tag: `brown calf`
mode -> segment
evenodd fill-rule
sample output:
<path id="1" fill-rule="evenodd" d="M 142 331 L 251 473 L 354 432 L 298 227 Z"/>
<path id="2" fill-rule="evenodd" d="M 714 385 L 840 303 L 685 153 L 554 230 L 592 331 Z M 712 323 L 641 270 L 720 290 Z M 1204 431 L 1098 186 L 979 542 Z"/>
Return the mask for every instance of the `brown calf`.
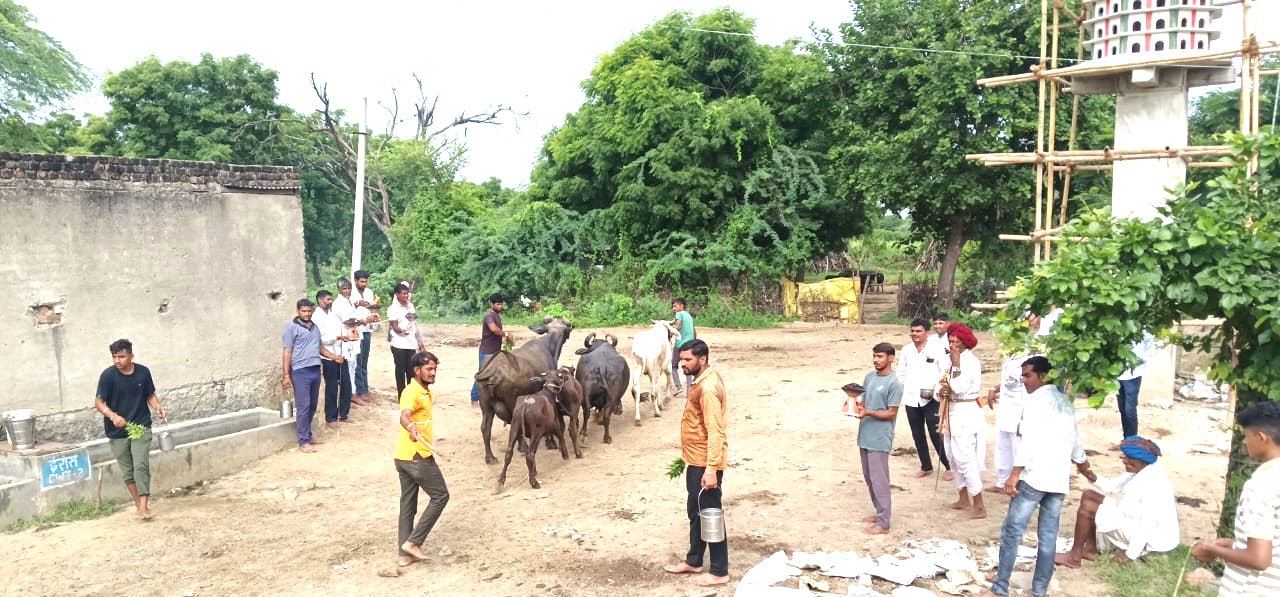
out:
<path id="1" fill-rule="evenodd" d="M 557 437 L 562 456 L 566 461 L 569 457 L 556 411 L 555 402 L 563 384 L 559 370 L 542 373 L 539 378 L 532 378 L 533 383 L 543 385 L 542 389 L 532 394 L 523 395 L 516 397 L 503 468 L 498 480 L 497 491 L 501 492 L 504 488 L 508 469 L 516 446 L 520 445 L 525 457 L 529 472 L 529 482 L 534 489 L 541 488 L 536 476 L 536 467 L 535 456 L 539 441 L 548 434 L 553 434 Z"/>

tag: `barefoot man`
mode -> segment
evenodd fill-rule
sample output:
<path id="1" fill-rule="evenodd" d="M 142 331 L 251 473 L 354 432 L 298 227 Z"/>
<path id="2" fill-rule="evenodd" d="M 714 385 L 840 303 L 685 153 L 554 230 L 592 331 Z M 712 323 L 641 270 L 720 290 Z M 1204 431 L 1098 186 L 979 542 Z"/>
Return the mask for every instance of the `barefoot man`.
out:
<path id="1" fill-rule="evenodd" d="M 1156 462 L 1161 453 L 1156 443 L 1138 436 L 1130 436 L 1121 444 L 1122 460 L 1126 473 L 1112 480 L 1099 477 L 1093 484 L 1103 491 L 1084 490 L 1076 516 L 1075 537 L 1071 551 L 1056 556 L 1056 564 L 1079 569 L 1082 559 L 1094 560 L 1100 552 L 1116 550 L 1116 562 L 1134 561 L 1152 552 L 1161 553 L 1169 552 L 1180 544 L 1180 534 L 1174 490 L 1164 471 Z"/>
<path id="2" fill-rule="evenodd" d="M 893 370 L 894 348 L 890 344 L 882 342 L 873 347 L 873 364 L 875 371 L 868 373 L 864 380 L 865 395 L 864 406 L 856 415 L 860 420 L 857 439 L 864 482 L 869 490 L 875 513 L 861 520 L 870 524 L 862 530 L 867 534 L 888 534 L 891 522 L 892 503 L 889 468 L 889 455 L 892 450 L 896 418 L 901 401 L 902 385 Z"/>
<path id="3" fill-rule="evenodd" d="M 722 492 L 720 488 L 727 463 L 726 414 L 726 396 L 722 377 L 708 365 L 709 348 L 705 342 L 695 338 L 680 347 L 681 368 L 684 374 L 696 376 L 689 388 L 685 410 L 681 422 L 681 437 L 682 457 L 686 465 L 687 510 L 690 530 L 690 548 L 685 560 L 667 565 L 663 569 L 672 574 L 703 573 L 703 559 L 706 551 L 710 551 L 710 571 L 690 580 L 695 586 L 708 587 L 724 585 L 729 582 L 727 540 L 708 544 L 701 539 L 698 496 L 701 491 L 701 508 L 721 508 Z"/>
<path id="4" fill-rule="evenodd" d="M 981 363 L 972 350 L 977 344 L 977 339 L 972 330 L 963 324 L 951 323 L 947 329 L 947 335 L 950 345 L 950 370 L 935 390 L 946 403 L 947 415 L 942 421 L 946 454 L 953 467 L 954 479 L 958 492 L 958 501 L 948 506 L 953 509 L 966 511 L 969 518 L 978 519 L 987 517 L 983 500 L 981 474 L 984 468 L 986 439 L 986 418 L 977 401 L 981 388 Z"/>
<path id="5" fill-rule="evenodd" d="M 427 558 L 421 547 L 439 518 L 449 499 L 449 494 L 442 474 L 436 462 L 433 444 L 433 395 L 428 386 L 434 383 L 438 366 L 438 358 L 430 352 L 419 351 L 410 358 L 412 378 L 400 396 L 399 435 L 394 457 L 401 488 L 398 534 L 399 566 L 407 566 Z M 420 488 L 431 499 L 421 517 L 414 526 Z"/>
<path id="6" fill-rule="evenodd" d="M 117 460 L 125 484 L 134 502 L 138 516 L 148 521 L 152 516 L 149 506 L 150 484 L 149 454 L 152 437 L 152 411 L 161 418 L 166 418 L 166 413 L 157 398 L 151 373 L 147 367 L 133 362 L 132 343 L 126 339 L 119 339 L 109 346 L 114 365 L 104 370 L 100 376 L 95 401 L 95 408 L 104 418 L 104 427 L 111 451 Z M 144 429 L 132 439 L 129 435 L 128 424 L 139 425 Z"/>
<path id="7" fill-rule="evenodd" d="M 1097 478 L 1090 470 L 1078 432 L 1073 403 L 1053 386 L 1046 384 L 1045 379 L 1052 365 L 1044 356 L 1034 356 L 1024 361 L 1022 378 L 1027 392 L 1022 428 L 1024 437 L 1015 458 L 1014 465 L 1003 491 L 1012 498 L 1001 532 L 998 565 L 991 589 L 983 593 L 984 597 L 1009 595 L 1009 583 L 1023 535 L 1034 512 L 1039 508 L 1037 523 L 1037 552 L 1032 581 L 1031 592 L 1034 597 L 1046 596 L 1054 569 L 1060 511 L 1070 484 L 1071 462 L 1076 463 L 1076 469 L 1092 481 Z"/>

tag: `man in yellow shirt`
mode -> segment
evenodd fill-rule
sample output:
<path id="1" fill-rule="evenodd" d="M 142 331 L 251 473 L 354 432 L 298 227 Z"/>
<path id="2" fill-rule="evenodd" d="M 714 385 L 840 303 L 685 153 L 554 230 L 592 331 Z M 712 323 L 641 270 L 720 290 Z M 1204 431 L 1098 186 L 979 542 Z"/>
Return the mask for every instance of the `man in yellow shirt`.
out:
<path id="1" fill-rule="evenodd" d="M 672 574 L 702 573 L 704 553 L 710 551 L 710 570 L 692 579 L 693 584 L 703 587 L 726 585 L 729 581 L 727 540 L 708 544 L 701 539 L 699 508 L 721 508 L 722 493 L 720 488 L 727 463 L 726 412 L 726 395 L 723 381 L 719 373 L 708 365 L 709 349 L 706 343 L 698 338 L 681 345 L 679 356 L 681 368 L 686 375 L 696 376 L 689 389 L 681 426 L 682 457 L 686 465 L 687 510 L 690 523 L 690 549 L 684 561 L 669 564 L 663 569 Z M 700 506 L 698 500 L 700 491 L 702 495 Z"/>
<path id="2" fill-rule="evenodd" d="M 402 392 L 400 398 L 399 435 L 394 457 L 401 488 L 398 537 L 399 553 L 399 566 L 407 566 L 427 558 L 421 547 L 449 500 L 449 494 L 443 477 L 434 457 L 432 415 L 433 396 L 429 386 L 434 383 L 439 361 L 431 352 L 421 351 L 414 354 L 410 360 L 412 379 Z M 425 491 L 430 500 L 423 514 L 415 526 L 414 519 L 416 515 L 419 489 Z"/>

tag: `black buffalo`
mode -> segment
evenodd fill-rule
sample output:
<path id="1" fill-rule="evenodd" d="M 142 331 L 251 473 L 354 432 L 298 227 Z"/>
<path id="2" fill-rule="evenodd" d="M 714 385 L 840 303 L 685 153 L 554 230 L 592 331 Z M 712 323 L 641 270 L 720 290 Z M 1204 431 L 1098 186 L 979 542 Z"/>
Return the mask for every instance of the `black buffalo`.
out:
<path id="1" fill-rule="evenodd" d="M 573 324 L 564 318 L 544 318 L 545 325 L 529 327 L 539 336 L 510 351 L 503 351 L 491 358 L 475 376 L 478 387 L 482 419 L 481 430 L 487 464 L 495 464 L 497 460 L 491 449 L 491 427 L 495 415 L 505 423 L 510 424 L 517 397 L 535 393 L 541 389 L 540 385 L 531 380 L 548 371 L 556 371 L 561 351 L 573 328 Z"/>
<path id="2" fill-rule="evenodd" d="M 622 412 L 621 398 L 626 392 L 630 378 L 630 370 L 627 360 L 616 351 L 617 338 L 610 334 L 605 334 L 607 340 L 597 340 L 594 333 L 587 336 L 584 342 L 584 348 L 576 350 L 576 354 L 580 355 L 575 377 L 581 385 L 584 399 L 582 407 L 583 413 L 581 440 L 582 445 L 586 444 L 587 430 L 590 410 L 594 408 L 600 414 L 600 422 L 604 428 L 603 442 L 607 444 L 612 442 L 609 425 L 611 416 Z"/>

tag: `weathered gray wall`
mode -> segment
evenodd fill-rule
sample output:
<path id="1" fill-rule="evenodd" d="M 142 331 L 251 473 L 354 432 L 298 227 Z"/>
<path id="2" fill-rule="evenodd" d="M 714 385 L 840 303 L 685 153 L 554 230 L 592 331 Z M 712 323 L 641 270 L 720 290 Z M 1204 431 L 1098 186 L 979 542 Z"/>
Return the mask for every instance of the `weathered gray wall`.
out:
<path id="1" fill-rule="evenodd" d="M 160 398 L 175 420 L 187 419 L 271 403 L 278 395 L 280 330 L 294 313 L 293 303 L 305 293 L 302 225 L 296 173 L 288 168 L 241 166 L 163 160 L 0 154 L 0 331 L 0 352 L 5 359 L 0 386 L 0 410 L 31 407 L 37 411 L 39 438 L 75 441 L 101 436 L 101 418 L 92 408 L 98 375 L 111 364 L 107 346 L 118 337 L 132 340 L 137 361 L 152 369 Z"/>

